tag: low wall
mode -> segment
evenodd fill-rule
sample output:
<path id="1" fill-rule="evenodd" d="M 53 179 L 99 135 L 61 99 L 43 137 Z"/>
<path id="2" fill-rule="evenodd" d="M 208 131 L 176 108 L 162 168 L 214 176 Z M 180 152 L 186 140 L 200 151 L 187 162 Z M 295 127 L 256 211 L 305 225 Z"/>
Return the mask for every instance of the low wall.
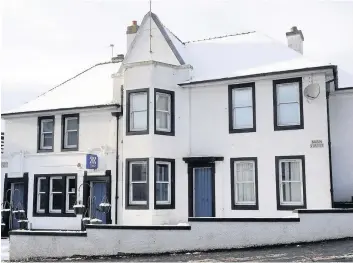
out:
<path id="1" fill-rule="evenodd" d="M 88 225 L 86 232 L 65 231 L 11 231 L 10 236 L 10 260 L 22 260 L 30 258 L 61 257 L 68 257 L 76 255 L 116 255 L 120 253 L 130 253 L 134 254 L 205 250 L 238 248 L 315 241 L 353 237 L 353 209 L 335 209 L 333 210 L 298 210 L 298 217 L 286 218 L 189 218 L 189 225 L 167 226 L 128 226 L 106 225 Z"/>

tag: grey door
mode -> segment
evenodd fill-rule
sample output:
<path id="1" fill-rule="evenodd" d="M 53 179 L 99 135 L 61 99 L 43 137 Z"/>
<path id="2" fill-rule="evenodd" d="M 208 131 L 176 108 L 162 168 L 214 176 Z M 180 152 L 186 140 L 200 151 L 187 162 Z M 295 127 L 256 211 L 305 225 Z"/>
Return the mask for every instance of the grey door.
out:
<path id="1" fill-rule="evenodd" d="M 194 196 L 194 213 L 193 213 L 195 217 L 210 217 L 214 216 L 214 212 L 213 187 L 212 171 L 211 167 L 198 167 L 193 169 L 193 174 Z"/>
<path id="2" fill-rule="evenodd" d="M 102 223 L 104 224 L 108 223 L 106 221 L 106 214 L 102 212 L 99 211 L 99 204 L 105 200 L 106 196 L 107 184 L 104 182 L 91 182 L 91 194 L 92 198 L 91 203 L 92 201 L 91 208 L 91 218 L 96 218 L 102 220 Z"/>
<path id="3" fill-rule="evenodd" d="M 11 188 L 12 189 L 11 194 L 11 200 L 13 205 L 13 209 L 16 210 L 24 210 L 24 183 L 12 183 Z M 19 228 L 19 224 L 17 219 L 15 219 L 11 214 L 12 218 L 12 222 L 11 229 L 17 229 Z"/>

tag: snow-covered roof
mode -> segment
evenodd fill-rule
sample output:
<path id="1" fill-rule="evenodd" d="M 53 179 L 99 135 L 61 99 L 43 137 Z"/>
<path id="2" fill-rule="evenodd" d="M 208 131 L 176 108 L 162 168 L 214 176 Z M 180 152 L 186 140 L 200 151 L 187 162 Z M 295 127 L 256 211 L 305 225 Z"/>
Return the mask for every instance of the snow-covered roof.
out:
<path id="1" fill-rule="evenodd" d="M 63 109 L 78 108 L 115 105 L 117 102 L 113 100 L 113 83 L 112 74 L 117 72 L 119 67 L 119 63 L 108 62 L 97 64 L 85 70 L 77 75 L 35 98 L 34 100 L 30 101 L 15 109 L 2 113 L 2 116 L 21 113 Z"/>

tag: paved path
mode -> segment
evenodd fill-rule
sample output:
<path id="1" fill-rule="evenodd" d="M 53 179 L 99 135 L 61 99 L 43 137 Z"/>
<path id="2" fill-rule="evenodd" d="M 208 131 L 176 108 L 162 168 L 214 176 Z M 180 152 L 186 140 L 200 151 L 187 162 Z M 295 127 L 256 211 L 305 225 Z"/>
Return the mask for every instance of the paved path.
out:
<path id="1" fill-rule="evenodd" d="M 324 262 L 353 262 L 353 239 L 345 240 L 333 241 L 301 245 L 291 245 L 279 247 L 251 249 L 237 250 L 222 252 L 203 252 L 185 253 L 143 257 L 126 257 L 104 258 L 103 257 L 90 259 L 76 258 L 68 258 L 60 260 L 52 260 L 44 259 L 41 261 L 70 262 L 76 261 L 87 262 L 158 262 L 237 262 L 235 261 L 245 262 L 315 262 L 319 261 Z M 2 261 L 8 258 L 8 240 L 1 240 L 2 254 Z"/>

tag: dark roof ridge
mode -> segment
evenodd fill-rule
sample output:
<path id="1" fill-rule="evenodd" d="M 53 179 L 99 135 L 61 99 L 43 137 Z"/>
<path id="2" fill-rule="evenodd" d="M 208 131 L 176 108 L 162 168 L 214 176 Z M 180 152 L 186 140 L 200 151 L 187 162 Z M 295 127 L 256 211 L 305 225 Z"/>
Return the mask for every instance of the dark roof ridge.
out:
<path id="1" fill-rule="evenodd" d="M 187 41 L 183 43 L 186 44 L 205 41 L 216 39 L 219 39 L 228 37 L 244 35 L 254 33 L 257 31 L 247 31 L 249 32 L 244 32 L 232 34 L 225 35 L 212 37 L 198 40 Z"/>

